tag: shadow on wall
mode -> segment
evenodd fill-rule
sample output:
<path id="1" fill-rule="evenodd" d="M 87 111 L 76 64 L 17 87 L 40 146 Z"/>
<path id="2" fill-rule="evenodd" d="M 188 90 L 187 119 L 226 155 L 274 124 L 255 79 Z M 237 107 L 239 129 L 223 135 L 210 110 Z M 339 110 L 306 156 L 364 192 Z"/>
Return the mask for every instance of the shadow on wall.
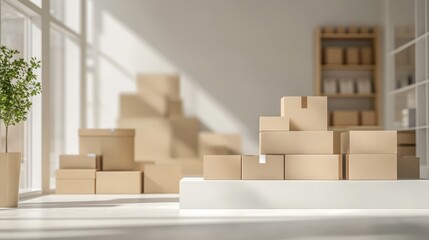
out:
<path id="1" fill-rule="evenodd" d="M 378 25 L 382 22 L 381 11 L 381 1 L 332 0 L 328 1 L 307 0 L 273 1 L 243 0 L 236 1 L 222 0 L 217 1 L 197 0 L 171 1 L 167 0 L 129 0 L 125 1 L 103 0 L 93 0 L 95 32 L 94 37 L 96 46 L 100 46 L 102 52 L 109 53 L 114 56 L 121 51 L 130 53 L 129 59 L 111 57 L 135 74 L 140 71 L 176 71 L 184 74 L 185 78 L 182 94 L 187 112 L 198 117 L 208 128 L 221 132 L 236 131 L 243 134 L 245 153 L 256 153 L 258 144 L 258 123 L 260 115 L 279 115 L 279 99 L 285 95 L 313 95 L 313 31 L 315 27 L 324 24 L 367 24 Z M 123 35 L 118 33 L 113 36 L 115 45 L 106 44 L 107 33 L 112 26 L 105 21 L 107 15 L 118 21 L 119 25 L 129 30 L 132 36 L 149 45 L 159 56 L 154 57 L 153 62 L 159 62 L 159 66 L 148 61 L 149 67 L 135 62 L 148 57 L 135 45 L 127 45 Z M 309 9 L 317 9 L 314 13 L 303 14 Z"/>

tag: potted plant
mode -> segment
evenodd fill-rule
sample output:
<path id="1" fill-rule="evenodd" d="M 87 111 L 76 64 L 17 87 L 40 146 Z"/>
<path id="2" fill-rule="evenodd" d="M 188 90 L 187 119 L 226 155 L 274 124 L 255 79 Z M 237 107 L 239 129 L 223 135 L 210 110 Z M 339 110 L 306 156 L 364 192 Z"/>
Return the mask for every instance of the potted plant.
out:
<path id="1" fill-rule="evenodd" d="M 21 158 L 21 153 L 14 153 L 8 152 L 8 139 L 9 127 L 17 124 L 27 119 L 27 114 L 32 105 L 31 98 L 41 93 L 41 83 L 37 81 L 37 77 L 35 73 L 36 69 L 40 68 L 41 62 L 35 58 L 26 61 L 22 58 L 18 58 L 19 51 L 7 48 L 6 46 L 0 45 L 0 124 L 4 124 L 5 134 L 5 147 L 4 152 L 0 152 L 0 207 L 17 207 L 18 203 L 19 182 L 19 178 Z"/>

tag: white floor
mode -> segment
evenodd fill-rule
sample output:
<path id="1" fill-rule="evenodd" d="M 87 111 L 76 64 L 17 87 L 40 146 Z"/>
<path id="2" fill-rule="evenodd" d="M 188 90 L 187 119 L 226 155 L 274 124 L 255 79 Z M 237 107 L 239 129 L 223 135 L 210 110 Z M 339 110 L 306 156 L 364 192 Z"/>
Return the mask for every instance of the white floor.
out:
<path id="1" fill-rule="evenodd" d="M 0 209 L 0 239 L 136 239 L 244 239 L 248 240 L 311 239 L 429 239 L 429 210 L 270 210 L 178 210 L 178 195 L 91 195 L 83 196 L 49 195 L 29 200 L 21 201 L 19 209 Z"/>

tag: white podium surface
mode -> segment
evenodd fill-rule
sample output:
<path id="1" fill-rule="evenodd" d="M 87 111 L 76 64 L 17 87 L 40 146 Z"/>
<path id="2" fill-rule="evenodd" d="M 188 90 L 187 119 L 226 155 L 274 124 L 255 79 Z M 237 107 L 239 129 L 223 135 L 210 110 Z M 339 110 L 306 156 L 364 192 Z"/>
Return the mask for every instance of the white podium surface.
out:
<path id="1" fill-rule="evenodd" d="M 337 181 L 291 180 L 276 181 L 266 180 L 204 180 L 200 178 L 183 178 L 180 182 L 180 209 L 429 209 L 429 180 L 350 181 L 346 180 Z"/>

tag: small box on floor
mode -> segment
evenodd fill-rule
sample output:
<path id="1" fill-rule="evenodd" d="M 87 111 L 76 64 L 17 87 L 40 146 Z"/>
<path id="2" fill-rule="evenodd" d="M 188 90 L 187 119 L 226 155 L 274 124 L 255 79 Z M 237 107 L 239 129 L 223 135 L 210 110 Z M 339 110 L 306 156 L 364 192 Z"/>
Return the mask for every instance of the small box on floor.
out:
<path id="1" fill-rule="evenodd" d="M 287 131 L 285 132 L 260 132 L 260 154 L 329 154 L 333 154 L 334 148 L 333 144 L 334 140 L 332 131 Z"/>
<path id="2" fill-rule="evenodd" d="M 116 170 L 132 170 L 134 165 L 134 145 L 135 129 L 79 129 L 79 150 L 80 154 L 98 154 L 103 156 L 103 162 L 102 167 L 103 171 Z"/>
<path id="3" fill-rule="evenodd" d="M 256 155 L 252 156 L 248 155 L 242 155 L 242 180 L 284 180 L 284 155 L 259 155 L 261 156 Z"/>
<path id="4" fill-rule="evenodd" d="M 89 154 L 85 155 L 60 155 L 59 164 L 59 168 L 62 169 L 95 169 L 101 171 L 101 167 L 102 163 L 101 159 L 101 155 L 92 154 Z"/>
<path id="5" fill-rule="evenodd" d="M 56 194 L 95 194 L 95 188 L 96 170 L 94 169 L 77 170 L 75 169 L 61 169 L 56 171 Z"/>
<path id="6" fill-rule="evenodd" d="M 338 180 L 342 179 L 342 162 L 341 155 L 285 155 L 285 179 L 288 180 Z"/>
<path id="7" fill-rule="evenodd" d="M 346 179 L 351 180 L 397 180 L 397 154 L 346 154 L 345 173 Z"/>
<path id="8" fill-rule="evenodd" d="M 359 112 L 357 111 L 333 111 L 332 114 L 332 120 L 333 126 L 358 126 L 359 124 Z"/>
<path id="9" fill-rule="evenodd" d="M 138 171 L 102 171 L 96 173 L 96 193 L 99 194 L 142 194 L 142 172 Z"/>
<path id="10" fill-rule="evenodd" d="M 321 96 L 297 97 L 293 96 L 291 97 L 282 97 L 281 102 L 281 116 L 284 117 L 289 118 L 289 131 L 327 131 L 328 120 L 327 103 L 327 96 Z"/>
<path id="11" fill-rule="evenodd" d="M 203 164 L 203 172 L 204 180 L 242 180 L 242 155 L 205 155 L 203 158 L 204 163 Z"/>
<path id="12" fill-rule="evenodd" d="M 179 183 L 182 177 L 181 170 L 179 166 L 165 165 L 149 165 L 145 167 L 144 178 L 144 187 L 143 189 L 144 193 L 149 194 L 174 193 L 179 193 Z"/>
<path id="13" fill-rule="evenodd" d="M 419 157 L 411 156 L 398 156 L 397 171 L 398 179 L 420 179 L 420 159 Z"/>
<path id="14" fill-rule="evenodd" d="M 397 154 L 397 131 L 350 131 L 342 133 L 341 138 L 342 154 L 377 154 L 382 153 Z"/>

